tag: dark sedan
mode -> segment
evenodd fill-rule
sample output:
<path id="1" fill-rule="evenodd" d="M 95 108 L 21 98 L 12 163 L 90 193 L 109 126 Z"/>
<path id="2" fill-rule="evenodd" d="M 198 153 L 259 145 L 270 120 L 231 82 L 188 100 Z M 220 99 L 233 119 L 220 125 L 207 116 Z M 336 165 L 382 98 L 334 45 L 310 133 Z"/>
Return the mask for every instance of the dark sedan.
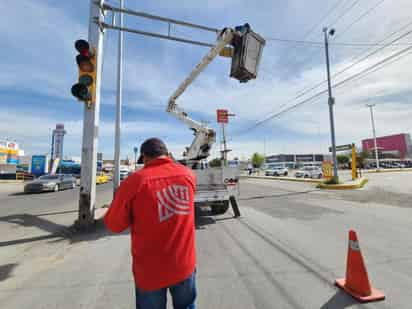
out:
<path id="1" fill-rule="evenodd" d="M 67 189 L 74 189 L 76 186 L 76 179 L 72 175 L 58 174 L 53 175 L 46 175 L 42 176 L 37 179 L 26 184 L 24 188 L 25 193 L 41 192 L 48 191 L 52 191 L 56 192 L 60 190 Z"/>

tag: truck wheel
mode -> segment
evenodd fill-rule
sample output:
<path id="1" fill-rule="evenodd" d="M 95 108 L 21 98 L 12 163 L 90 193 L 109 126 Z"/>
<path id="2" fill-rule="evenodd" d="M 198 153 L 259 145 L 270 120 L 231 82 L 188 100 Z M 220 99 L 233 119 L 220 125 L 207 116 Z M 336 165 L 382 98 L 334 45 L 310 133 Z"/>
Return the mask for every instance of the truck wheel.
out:
<path id="1" fill-rule="evenodd" d="M 224 202 L 213 204 L 211 206 L 211 210 L 213 215 L 220 215 L 226 213 L 229 207 L 229 201 L 222 201 Z"/>

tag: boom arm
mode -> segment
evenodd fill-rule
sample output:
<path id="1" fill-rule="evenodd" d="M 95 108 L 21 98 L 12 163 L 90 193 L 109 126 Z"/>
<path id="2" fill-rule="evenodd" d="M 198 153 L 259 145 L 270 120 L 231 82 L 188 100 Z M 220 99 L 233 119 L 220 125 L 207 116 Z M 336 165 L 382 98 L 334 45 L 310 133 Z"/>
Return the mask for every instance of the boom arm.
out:
<path id="1" fill-rule="evenodd" d="M 234 31 L 229 28 L 225 28 L 221 33 L 218 38 L 215 46 L 205 55 L 201 61 L 188 76 L 179 86 L 169 99 L 168 103 L 167 112 L 173 115 L 187 125 L 194 131 L 195 137 L 190 147 L 188 147 L 184 155 L 187 160 L 200 160 L 208 157 L 210 149 L 216 139 L 216 134 L 214 130 L 201 123 L 190 118 L 184 110 L 177 106 L 176 101 L 188 87 L 197 77 L 214 59 L 223 49 L 227 45 L 231 43 L 234 37 Z"/>

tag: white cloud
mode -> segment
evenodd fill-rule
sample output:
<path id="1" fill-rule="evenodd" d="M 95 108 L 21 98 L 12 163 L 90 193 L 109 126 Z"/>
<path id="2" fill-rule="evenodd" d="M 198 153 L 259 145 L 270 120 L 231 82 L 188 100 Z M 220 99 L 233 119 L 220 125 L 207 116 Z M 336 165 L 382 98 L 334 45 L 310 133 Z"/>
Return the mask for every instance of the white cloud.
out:
<path id="1" fill-rule="evenodd" d="M 325 79 L 324 50 L 320 48 L 309 49 L 291 45 L 268 42 L 264 52 L 264 58 L 258 79 L 247 84 L 241 84 L 228 78 L 230 64 L 227 59 L 218 59 L 207 68 L 189 88 L 178 102 L 183 108 L 200 119 L 215 123 L 215 109 L 227 108 L 237 115 L 231 126 L 232 133 L 246 127 L 246 120 L 250 125 L 289 104 L 298 91 Z M 18 84 L 24 88 L 57 97 L 70 97 L 69 90 L 75 76 L 73 41 L 87 32 L 86 23 L 81 24 L 66 14 L 63 10 L 40 1 L 2 1 L 0 9 L 12 17 L 0 19 L 0 38 L 19 58 L 13 61 L 3 61 L 0 73 L 0 89 L 15 89 Z M 412 114 L 412 107 L 409 103 L 410 83 L 409 71 L 412 61 L 412 56 L 392 64 L 366 78 L 333 91 L 336 98 L 335 114 L 338 143 L 357 142 L 370 135 L 369 110 L 363 105 L 367 102 L 387 103 L 376 107 L 375 112 L 378 134 L 385 134 L 411 131 L 410 118 Z M 208 50 L 152 40 L 142 48 L 133 47 L 132 40 L 128 38 L 125 66 L 124 89 L 129 98 L 123 103 L 132 109 L 149 111 L 154 116 L 164 112 L 168 97 Z M 313 1 L 309 7 L 298 0 L 280 4 L 272 1 L 262 1 L 261 5 L 255 7 L 246 1 L 241 2 L 232 0 L 203 2 L 182 0 L 172 3 L 153 1 L 147 4 L 158 12 L 170 12 L 190 15 L 190 20 L 202 23 L 234 24 L 249 21 L 265 36 L 275 36 L 300 39 L 327 9 L 322 1 Z M 286 137 L 267 133 L 268 149 L 281 152 L 307 152 L 325 150 L 329 143 L 329 120 L 327 99 L 324 95 L 318 102 L 307 104 L 267 124 L 268 128 L 278 127 L 288 132 Z M 339 33 L 372 4 L 362 2 L 336 25 L 337 35 L 336 42 L 372 42 L 380 40 L 409 21 L 412 2 L 408 0 L 386 1 L 371 14 L 355 25 L 345 34 L 339 37 Z M 34 115 L 26 117 L 19 127 L 6 118 L 0 126 L 0 134 L 32 139 L 42 137 L 47 143 L 48 127 L 54 127 L 56 116 L 48 119 Z M 167 123 L 147 121 L 124 123 L 125 134 L 140 136 L 150 134 L 168 135 L 171 141 L 186 139 L 174 144 L 176 151 L 190 143 L 190 135 L 183 125 L 171 131 Z M 114 94 L 116 76 L 115 71 L 116 57 L 114 40 L 109 35 L 106 39 L 104 89 Z M 234 137 L 234 153 L 250 153 L 261 148 L 262 130 L 257 130 L 244 137 Z M 331 45 L 332 72 L 337 72 L 351 63 L 353 55 L 359 54 L 359 49 L 339 47 Z M 390 54 L 389 50 L 378 54 L 333 80 L 337 82 L 358 72 Z M 113 122 L 102 122 L 101 136 L 108 140 L 112 140 Z M 63 121 L 74 136 L 81 135 L 81 121 Z M 322 40 L 321 25 L 308 39 Z M 112 94 L 104 97 L 101 103 L 112 106 L 115 101 Z M 336 11 L 325 23 L 329 25 L 340 12 Z M 44 45 L 47 46 L 49 58 L 43 60 Z M 285 76 L 285 69 L 296 74 Z M 411 43 L 412 35 L 402 41 Z M 38 130 L 29 129 L 37 126 L 42 125 Z M 126 149 L 132 144 L 126 140 Z M 109 151 L 111 142 L 104 147 Z"/>

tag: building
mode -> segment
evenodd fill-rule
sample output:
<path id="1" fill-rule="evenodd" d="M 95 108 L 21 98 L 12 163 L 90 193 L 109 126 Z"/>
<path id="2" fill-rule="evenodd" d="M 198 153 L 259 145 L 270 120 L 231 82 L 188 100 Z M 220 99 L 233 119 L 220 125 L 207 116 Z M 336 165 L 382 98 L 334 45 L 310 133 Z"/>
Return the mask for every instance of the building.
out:
<path id="1" fill-rule="evenodd" d="M 323 162 L 327 160 L 331 160 L 331 155 L 317 154 L 280 154 L 276 155 L 267 156 L 265 159 L 266 164 L 276 165 L 283 166 L 290 168 L 298 168 L 305 165 L 312 165 L 321 166 Z"/>
<path id="2" fill-rule="evenodd" d="M 64 124 L 56 124 L 56 128 L 53 130 L 52 135 L 52 144 L 51 155 L 51 159 L 54 160 L 57 158 L 63 159 L 63 146 L 64 136 L 66 132 L 64 128 Z"/>
<path id="3" fill-rule="evenodd" d="M 401 134 L 391 135 L 389 136 L 377 137 L 377 147 L 380 158 L 396 158 L 403 159 L 407 158 L 412 155 L 412 143 L 410 134 L 403 133 Z M 374 153 L 375 149 L 374 141 L 373 137 L 368 139 L 362 140 L 362 147 L 363 151 Z"/>
<path id="4" fill-rule="evenodd" d="M 19 144 L 17 142 L 8 140 L 0 140 L 0 174 L 2 179 L 6 179 L 10 177 L 15 177 L 20 157 L 24 155 L 24 151 L 19 148 Z"/>

